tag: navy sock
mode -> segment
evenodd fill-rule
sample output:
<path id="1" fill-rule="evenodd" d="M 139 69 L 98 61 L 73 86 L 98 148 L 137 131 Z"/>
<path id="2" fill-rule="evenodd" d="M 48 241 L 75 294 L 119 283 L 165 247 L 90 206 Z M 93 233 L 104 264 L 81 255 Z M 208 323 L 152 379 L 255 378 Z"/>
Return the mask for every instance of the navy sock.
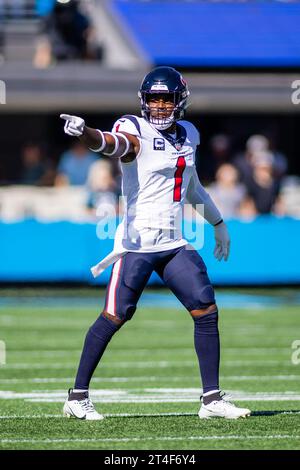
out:
<path id="1" fill-rule="evenodd" d="M 98 364 L 109 342 L 114 334 L 120 327 L 102 315 L 101 315 L 90 328 L 87 333 L 79 365 L 74 387 L 76 389 L 87 390 L 94 371 Z"/>
<path id="2" fill-rule="evenodd" d="M 197 317 L 193 317 L 194 321 L 194 342 L 196 351 L 198 358 L 201 376 L 202 379 L 203 393 L 219 389 L 219 373 L 220 351 L 220 346 L 218 326 L 218 312 L 206 314 Z"/>

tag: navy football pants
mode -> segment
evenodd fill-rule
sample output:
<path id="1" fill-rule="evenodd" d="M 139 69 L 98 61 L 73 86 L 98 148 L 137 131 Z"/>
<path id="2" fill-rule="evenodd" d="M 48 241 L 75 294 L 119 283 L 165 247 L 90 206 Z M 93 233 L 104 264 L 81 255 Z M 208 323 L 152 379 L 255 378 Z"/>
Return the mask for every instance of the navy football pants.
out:
<path id="1" fill-rule="evenodd" d="M 111 338 L 124 322 L 130 320 L 135 312 L 137 303 L 144 288 L 152 272 L 156 271 L 163 281 L 174 293 L 183 305 L 190 311 L 205 308 L 215 303 L 214 292 L 208 277 L 205 265 L 200 255 L 191 247 L 183 247 L 162 252 L 152 253 L 142 253 L 128 252 L 114 264 L 106 296 L 104 311 L 115 317 L 116 322 L 111 321 L 111 317 L 107 318 L 104 312 L 91 327 L 87 333 L 75 383 L 75 389 L 86 390 L 89 386 L 92 375 L 104 352 Z M 195 347 L 198 358 L 204 393 L 218 389 L 218 384 L 220 349 L 218 327 L 218 316 L 217 311 L 194 317 L 194 339 Z"/>
<path id="2" fill-rule="evenodd" d="M 159 252 L 146 253 L 128 252 L 114 264 L 107 290 L 104 311 L 122 321 L 127 321 L 131 319 L 136 309 L 137 303 L 153 271 L 157 273 L 188 311 L 204 308 L 215 303 L 214 291 L 207 274 L 207 270 L 204 262 L 199 254 L 189 244 L 175 249 Z"/>

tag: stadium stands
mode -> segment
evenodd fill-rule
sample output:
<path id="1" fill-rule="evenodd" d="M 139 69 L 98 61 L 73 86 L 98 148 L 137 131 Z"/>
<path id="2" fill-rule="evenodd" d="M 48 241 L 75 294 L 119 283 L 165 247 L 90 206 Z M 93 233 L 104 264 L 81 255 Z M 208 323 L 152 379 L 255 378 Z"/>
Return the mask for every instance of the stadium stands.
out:
<path id="1" fill-rule="evenodd" d="M 0 187 L 0 220 L 7 222 L 13 222 L 23 220 L 27 218 L 36 218 L 37 220 L 52 221 L 64 220 L 77 221 L 82 221 L 95 220 L 96 215 L 88 211 L 89 191 L 87 187 L 83 186 L 73 186 L 45 188 L 30 186 L 16 185 L 12 185 L 7 187 Z M 286 177 L 282 184 L 282 188 L 280 193 L 282 206 L 281 215 L 290 216 L 300 219 L 300 179 L 296 177 Z M 246 212 L 242 213 L 235 211 L 225 218 L 235 218 L 239 217 L 244 219 L 253 218 L 256 214 Z M 118 212 L 116 206 L 114 209 L 114 198 L 108 203 L 112 205 L 111 213 Z M 213 185 L 211 190 L 213 197 L 215 194 L 215 189 Z M 210 186 L 206 189 L 210 192 Z"/>
<path id="2" fill-rule="evenodd" d="M 20 0 L 16 2 L 7 2 L 4 0 L 0 0 L 0 24 L 2 24 L 0 31 L 2 32 L 3 40 L 2 54 L 5 61 L 32 61 L 35 49 L 36 37 L 40 29 L 40 20 L 38 17 L 35 7 L 35 0 Z"/>
<path id="3" fill-rule="evenodd" d="M 64 220 L 83 221 L 89 218 L 86 208 L 87 192 L 84 187 L 48 188 L 40 188 L 36 187 L 19 185 L 0 188 L 0 218 L 4 221 L 9 222 L 31 218 L 35 218 L 38 220 L 51 221 Z"/>

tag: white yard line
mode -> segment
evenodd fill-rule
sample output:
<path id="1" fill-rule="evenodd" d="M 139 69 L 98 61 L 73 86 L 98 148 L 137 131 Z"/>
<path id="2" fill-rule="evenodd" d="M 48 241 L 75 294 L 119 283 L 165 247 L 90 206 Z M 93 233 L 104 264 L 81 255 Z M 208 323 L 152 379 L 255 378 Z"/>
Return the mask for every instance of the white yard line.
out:
<path id="1" fill-rule="evenodd" d="M 153 417 L 176 416 L 197 416 L 197 413 L 193 413 L 168 412 L 164 413 L 103 413 L 103 416 L 107 418 L 114 417 Z M 42 415 L 6 415 L 0 416 L 0 419 L 32 419 L 63 418 L 63 414 L 44 414 Z"/>
<path id="2" fill-rule="evenodd" d="M 139 396 L 138 397 L 126 398 L 121 400 L 117 398 L 115 399 L 93 399 L 94 403 L 118 404 L 122 403 L 143 404 L 176 403 L 195 403 L 199 402 L 199 399 L 187 398 L 178 399 L 170 397 L 169 398 L 161 399 L 155 397 L 151 397 L 143 398 Z M 251 402 L 260 401 L 264 402 L 271 401 L 271 402 L 278 401 L 300 401 L 300 395 L 293 397 L 275 396 L 277 397 L 259 397 L 239 398 L 236 400 L 241 401 Z M 63 403 L 64 400 L 60 399 L 40 398 L 32 398 L 30 399 L 24 399 L 28 402 L 45 403 Z"/>
<path id="3" fill-rule="evenodd" d="M 161 417 L 184 416 L 197 416 L 197 413 L 179 412 L 167 412 L 163 413 L 103 413 L 104 418 L 125 417 Z M 6 419 L 10 420 L 11 419 L 55 419 L 59 418 L 59 419 L 63 418 L 63 414 L 42 414 L 38 415 L 0 415 L 0 419 L 4 420 Z M 278 414 L 283 415 L 289 415 L 300 414 L 300 411 L 283 411 Z"/>
<path id="4" fill-rule="evenodd" d="M 92 379 L 94 383 L 112 382 L 113 383 L 121 383 L 145 381 L 164 381 L 173 382 L 191 380 L 198 380 L 198 376 L 174 376 L 170 377 L 160 376 L 132 376 L 128 377 L 96 377 Z M 300 375 L 224 375 L 220 376 L 220 380 L 245 381 L 268 381 L 270 380 L 279 381 L 283 380 L 288 381 L 300 381 Z M 59 377 L 53 377 L 49 378 L 40 378 L 0 379 L 0 384 L 12 384 L 35 383 L 64 383 L 73 382 L 74 377 L 67 377 L 63 378 Z"/>
<path id="5" fill-rule="evenodd" d="M 262 367 L 270 365 L 274 365 L 283 367 L 284 366 L 288 366 L 293 364 L 291 362 L 286 356 L 280 360 L 263 360 L 265 359 L 259 360 L 254 359 L 250 360 L 222 360 L 221 358 L 221 365 L 224 366 L 251 366 L 253 365 L 257 367 L 262 366 Z"/>
<path id="6" fill-rule="evenodd" d="M 42 439 L 4 439 L 0 440 L 0 443 L 48 443 L 62 443 L 75 442 L 79 443 L 92 442 L 129 442 L 152 441 L 185 441 L 192 440 L 196 441 L 209 440 L 241 440 L 245 441 L 250 440 L 262 440 L 269 439 L 267 440 L 282 439 L 291 439 L 296 440 L 300 439 L 300 435 L 282 434 L 277 434 L 268 436 L 264 435 L 249 436 L 237 435 L 230 435 L 226 436 L 222 435 L 202 436 L 170 437 L 143 437 L 121 438 L 104 438 L 100 439 L 94 438 L 80 439 L 76 438 L 70 439 L 48 439 L 50 438 Z"/>
<path id="7" fill-rule="evenodd" d="M 196 366 L 198 361 L 194 360 L 178 361 L 162 360 L 164 361 L 135 361 L 105 362 L 101 364 L 101 368 L 125 368 L 129 367 L 136 368 L 163 368 L 171 366 Z M 9 363 L 1 367 L 3 370 L 16 369 L 72 369 L 76 367 L 76 362 L 68 363 L 56 363 L 26 362 L 24 363 Z M 223 366 L 230 365 L 239 365 L 243 366 L 250 365 L 260 366 L 273 365 L 281 365 L 279 366 L 291 365 L 291 363 L 288 359 L 282 360 L 257 360 L 225 360 L 221 361 Z"/>
<path id="8" fill-rule="evenodd" d="M 238 376 L 240 375 L 224 376 L 220 376 L 221 381 L 222 380 L 243 381 L 262 381 L 277 380 L 282 381 L 280 380 L 290 381 L 299 380 L 300 382 L 300 375 L 264 375 L 260 376 L 256 375 L 244 375 Z"/>
<path id="9" fill-rule="evenodd" d="M 77 355 L 81 353 L 81 349 L 59 349 L 51 350 L 43 349 L 41 350 L 14 350 L 9 354 L 16 355 L 20 355 L 21 357 L 25 355 L 36 357 L 47 357 L 60 356 Z M 254 354 L 261 355 L 261 353 L 268 353 L 273 354 L 279 351 L 284 353 L 286 352 L 290 352 L 290 348 L 282 346 L 283 347 L 269 347 L 271 348 L 263 347 L 226 347 L 222 347 L 224 352 L 229 352 L 241 354 Z M 136 348 L 132 349 L 132 353 L 137 354 L 144 353 L 148 355 L 149 351 L 153 352 L 153 347 L 145 347 L 143 348 Z M 176 351 L 180 350 L 180 353 L 186 352 L 188 353 L 195 352 L 192 343 L 190 347 L 180 347 L 180 345 L 176 346 Z M 167 346 L 160 348 L 155 347 L 155 352 L 158 353 L 161 351 L 166 353 Z M 118 354 L 119 350 L 115 350 L 110 352 L 113 354 Z M 130 354 L 130 349 L 125 352 Z"/>
<path id="10" fill-rule="evenodd" d="M 92 390 L 91 397 L 95 403 L 189 403 L 199 402 L 200 388 L 141 388 L 136 389 L 110 389 Z M 37 402 L 60 403 L 64 401 L 66 397 L 66 390 L 60 390 L 48 391 L 42 390 L 41 391 L 29 392 L 0 391 L 0 399 L 12 400 L 21 399 L 26 401 Z M 227 391 L 233 400 L 242 401 L 300 401 L 300 394 L 294 391 L 276 392 L 261 392 Z"/>

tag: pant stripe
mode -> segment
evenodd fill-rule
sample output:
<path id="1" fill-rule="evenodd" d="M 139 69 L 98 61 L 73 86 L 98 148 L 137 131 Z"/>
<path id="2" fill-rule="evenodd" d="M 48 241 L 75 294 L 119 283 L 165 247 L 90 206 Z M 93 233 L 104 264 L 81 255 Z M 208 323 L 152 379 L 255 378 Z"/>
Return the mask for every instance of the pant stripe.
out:
<path id="1" fill-rule="evenodd" d="M 116 309 L 117 301 L 116 297 L 117 289 L 119 282 L 120 278 L 119 276 L 122 264 L 122 258 L 120 258 L 114 265 L 110 282 L 108 289 L 107 297 L 107 301 L 105 306 L 105 310 L 110 314 L 112 315 L 116 315 Z"/>

